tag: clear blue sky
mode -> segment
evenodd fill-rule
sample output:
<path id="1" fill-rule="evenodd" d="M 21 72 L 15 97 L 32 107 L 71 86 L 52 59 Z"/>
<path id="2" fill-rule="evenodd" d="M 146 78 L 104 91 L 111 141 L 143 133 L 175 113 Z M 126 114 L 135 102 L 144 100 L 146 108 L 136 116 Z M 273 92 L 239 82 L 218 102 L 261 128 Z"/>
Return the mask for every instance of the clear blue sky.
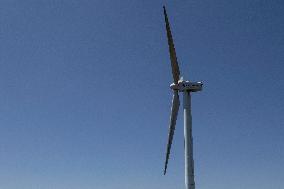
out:
<path id="1" fill-rule="evenodd" d="M 204 91 L 193 95 L 193 114 L 194 153 L 196 173 L 196 189 L 283 189 L 284 185 L 284 5 L 283 0 L 221 0 L 217 1 L 207 0 L 146 1 L 130 0 L 119 1 L 109 0 L 100 1 L 10 0 L 0 0 L 0 188 L 7 189 L 153 189 L 161 189 L 184 188 L 183 153 L 183 130 L 182 111 L 180 111 L 167 176 L 162 176 L 165 154 L 171 99 L 171 92 L 169 86 L 172 80 L 162 7 L 166 3 L 171 24 L 182 74 L 185 79 L 202 80 L 205 84 Z"/>

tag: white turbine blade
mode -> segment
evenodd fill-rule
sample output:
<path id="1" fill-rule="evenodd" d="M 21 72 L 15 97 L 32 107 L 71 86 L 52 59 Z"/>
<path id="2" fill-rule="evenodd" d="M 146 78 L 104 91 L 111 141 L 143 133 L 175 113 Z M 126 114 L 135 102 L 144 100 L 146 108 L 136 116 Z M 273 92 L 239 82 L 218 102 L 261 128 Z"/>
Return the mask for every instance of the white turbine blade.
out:
<path id="1" fill-rule="evenodd" d="M 174 45 L 173 40 L 172 33 L 171 35 L 170 25 L 169 23 L 167 14 L 165 6 L 163 6 L 164 12 L 165 21 L 166 25 L 167 34 L 169 50 L 171 62 L 172 72 L 173 77 L 175 85 L 176 84 L 178 83 L 180 73 L 177 59 Z"/>
<path id="2" fill-rule="evenodd" d="M 175 90 L 174 91 L 172 102 L 171 113 L 169 129 L 168 140 L 167 146 L 166 157 L 164 171 L 164 175 L 166 174 L 167 168 L 170 152 L 173 139 L 174 133 L 175 128 L 176 124 L 177 117 L 180 103 L 179 98 L 178 92 L 179 91 Z"/>

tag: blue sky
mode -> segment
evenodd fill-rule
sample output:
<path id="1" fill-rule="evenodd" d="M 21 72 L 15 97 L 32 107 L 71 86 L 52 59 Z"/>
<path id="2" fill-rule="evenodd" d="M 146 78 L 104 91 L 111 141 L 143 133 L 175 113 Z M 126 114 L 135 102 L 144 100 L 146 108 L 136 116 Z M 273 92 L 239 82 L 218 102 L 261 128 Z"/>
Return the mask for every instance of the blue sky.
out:
<path id="1" fill-rule="evenodd" d="M 162 176 L 165 154 L 171 99 L 171 92 L 169 86 L 172 80 L 162 7 L 164 3 L 167 7 L 181 70 L 185 79 L 204 81 L 204 91 L 192 96 L 195 171 L 196 175 L 196 188 L 243 189 L 282 189 L 284 185 L 284 64 L 284 1 L 245 0 L 193 1 L 187 0 L 169 1 L 139 1 L 135 0 L 113 1 L 62 1 L 0 0 L 0 180 L 0 188 L 11 189 L 93 189 L 162 188 L 167 189 L 184 187 L 183 155 L 183 123 L 182 110 L 180 110 L 167 176 Z"/>

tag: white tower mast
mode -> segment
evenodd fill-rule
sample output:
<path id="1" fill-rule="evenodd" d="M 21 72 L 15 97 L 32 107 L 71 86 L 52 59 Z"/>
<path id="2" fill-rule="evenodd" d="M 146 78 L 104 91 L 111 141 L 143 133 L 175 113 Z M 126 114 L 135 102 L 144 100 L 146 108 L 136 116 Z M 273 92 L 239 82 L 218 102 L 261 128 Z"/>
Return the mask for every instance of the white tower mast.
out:
<path id="1" fill-rule="evenodd" d="M 193 146 L 192 129 L 192 125 L 191 106 L 191 95 L 189 91 L 185 91 L 183 92 L 184 98 L 183 97 L 184 111 L 184 133 L 185 153 L 185 181 L 186 189 L 195 189 L 194 174 L 194 169 L 193 150 Z"/>

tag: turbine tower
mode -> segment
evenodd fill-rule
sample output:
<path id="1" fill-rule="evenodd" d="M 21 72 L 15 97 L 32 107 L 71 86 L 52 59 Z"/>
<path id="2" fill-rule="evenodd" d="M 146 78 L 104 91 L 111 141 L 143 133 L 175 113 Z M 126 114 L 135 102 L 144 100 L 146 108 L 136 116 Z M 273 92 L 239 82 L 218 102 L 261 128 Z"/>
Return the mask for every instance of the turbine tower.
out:
<path id="1" fill-rule="evenodd" d="M 174 45 L 169 23 L 167 14 L 165 6 L 163 6 L 166 28 L 169 50 L 170 58 L 171 62 L 172 72 L 174 82 L 169 86 L 173 90 L 173 94 L 171 112 L 168 139 L 167 145 L 166 156 L 164 171 L 164 175 L 166 174 L 170 152 L 174 134 L 178 112 L 180 104 L 179 96 L 179 92 L 183 93 L 183 99 L 184 121 L 184 137 L 185 159 L 185 183 L 186 189 L 195 189 L 194 174 L 193 146 L 192 131 L 192 127 L 191 104 L 191 93 L 193 92 L 202 91 L 203 82 L 197 82 L 185 81 L 180 77 L 180 73 L 177 59 Z"/>

